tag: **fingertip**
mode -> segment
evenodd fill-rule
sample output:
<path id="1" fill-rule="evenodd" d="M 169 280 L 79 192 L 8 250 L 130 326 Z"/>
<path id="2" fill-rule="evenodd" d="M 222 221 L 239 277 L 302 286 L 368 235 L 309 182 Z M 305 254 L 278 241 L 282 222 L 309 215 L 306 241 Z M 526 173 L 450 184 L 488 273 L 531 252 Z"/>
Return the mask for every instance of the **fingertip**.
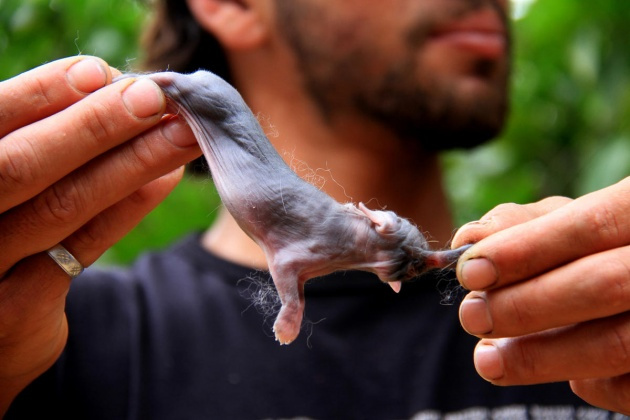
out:
<path id="1" fill-rule="evenodd" d="M 461 302 L 459 310 L 459 315 L 460 323 L 466 332 L 472 335 L 479 336 L 491 334 L 493 330 L 494 324 L 485 293 L 472 292 Z"/>
<path id="2" fill-rule="evenodd" d="M 492 382 L 502 379 L 505 375 L 505 369 L 501 353 L 497 345 L 491 341 L 483 340 L 479 342 L 474 351 L 474 362 L 475 368 L 480 376 L 486 380 Z"/>
<path id="3" fill-rule="evenodd" d="M 185 167 L 186 166 L 182 165 L 164 176 L 168 178 L 167 179 L 175 180 L 178 182 L 182 179 L 185 172 Z"/>
<path id="4" fill-rule="evenodd" d="M 458 280 L 463 287 L 468 290 L 483 290 L 492 286 L 498 282 L 498 276 L 497 271 L 493 263 L 487 258 L 474 257 L 474 246 L 463 254 L 459 261 L 456 269 L 456 273 Z"/>
<path id="5" fill-rule="evenodd" d="M 112 81 L 112 76 L 109 67 L 105 61 L 97 57 L 89 56 L 80 56 L 66 69 L 66 78 L 70 86 L 75 90 L 83 94 L 89 94 L 101 88 Z"/>
<path id="6" fill-rule="evenodd" d="M 176 169 L 158 178 L 155 182 L 162 184 L 164 189 L 172 190 L 182 179 L 185 171 L 185 166 L 181 166 Z"/>
<path id="7" fill-rule="evenodd" d="M 164 112 L 166 105 L 166 100 L 162 91 L 156 83 L 146 77 L 139 79 L 132 79 L 130 83 L 125 87 L 122 94 L 123 102 L 130 113 L 139 119 L 145 119 L 154 117 Z"/>

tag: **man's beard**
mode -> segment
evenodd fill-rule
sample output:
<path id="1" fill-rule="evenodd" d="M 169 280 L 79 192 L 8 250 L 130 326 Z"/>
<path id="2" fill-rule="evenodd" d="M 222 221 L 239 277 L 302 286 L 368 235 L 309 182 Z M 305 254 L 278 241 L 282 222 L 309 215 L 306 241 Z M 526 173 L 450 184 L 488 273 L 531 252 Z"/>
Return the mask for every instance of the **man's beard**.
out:
<path id="1" fill-rule="evenodd" d="M 349 48 L 339 48 L 334 39 L 320 36 L 325 31 L 334 31 L 339 23 L 309 1 L 293 0 L 291 2 L 277 1 L 279 25 L 295 55 L 306 87 L 324 117 L 329 121 L 333 121 L 337 112 L 348 112 L 349 108 L 380 123 L 402 140 L 410 142 L 428 151 L 440 151 L 449 149 L 474 147 L 496 136 L 502 128 L 507 110 L 507 90 L 508 64 L 481 58 L 476 62 L 472 74 L 492 84 L 492 94 L 474 98 L 462 98 L 455 85 L 440 84 L 431 72 L 423 68 L 418 59 L 418 52 L 427 38 L 429 29 L 426 17 L 419 17 L 417 25 L 401 35 L 405 53 L 397 60 L 386 63 L 386 69 L 377 77 L 369 72 L 375 60 L 379 60 L 379 52 L 368 45 L 358 43 Z M 459 10 L 458 14 L 490 5 L 499 8 L 492 0 L 474 2 L 462 0 L 461 4 L 468 10 Z M 347 35 L 353 28 L 343 28 Z"/>
<path id="2" fill-rule="evenodd" d="M 493 99 L 479 97 L 463 103 L 455 88 L 438 90 L 437 84 L 427 83 L 419 84 L 415 75 L 419 73 L 411 61 L 391 69 L 391 73 L 373 86 L 367 86 L 361 91 L 356 92 L 353 98 L 357 110 L 364 114 L 373 118 L 389 128 L 401 139 L 418 143 L 425 151 L 440 151 L 458 148 L 472 148 L 496 136 L 501 131 L 507 110 L 504 89 Z M 483 61 L 478 65 L 483 68 Z"/>

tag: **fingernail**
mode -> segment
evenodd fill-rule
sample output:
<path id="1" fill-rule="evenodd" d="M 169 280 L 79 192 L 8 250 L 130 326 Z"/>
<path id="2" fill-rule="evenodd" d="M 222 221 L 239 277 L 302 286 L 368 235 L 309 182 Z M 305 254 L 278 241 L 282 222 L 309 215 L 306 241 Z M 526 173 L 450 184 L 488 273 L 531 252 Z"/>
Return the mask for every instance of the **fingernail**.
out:
<path id="1" fill-rule="evenodd" d="M 173 118 L 162 126 L 162 133 L 166 139 L 174 145 L 183 148 L 192 146 L 197 144 L 197 141 L 195 137 L 191 132 L 189 127 L 185 122 L 178 118 Z"/>
<path id="2" fill-rule="evenodd" d="M 471 290 L 482 290 L 491 286 L 497 282 L 498 278 L 494 265 L 487 258 L 473 258 L 462 263 L 459 269 L 457 277 L 464 288 Z"/>
<path id="3" fill-rule="evenodd" d="M 95 91 L 104 86 L 107 82 L 108 75 L 107 72 L 100 61 L 94 58 L 84 58 L 75 63 L 67 70 L 66 77 L 70 85 L 76 90 L 82 93 L 90 93 Z"/>
<path id="4" fill-rule="evenodd" d="M 484 379 L 491 381 L 501 379 L 504 375 L 504 368 L 502 358 L 499 350 L 495 345 L 487 343 L 481 343 L 475 348 L 474 355 L 474 364 L 477 371 Z"/>
<path id="5" fill-rule="evenodd" d="M 491 333 L 493 329 L 493 321 L 486 301 L 480 294 L 472 297 L 468 297 L 460 304 L 460 321 L 463 327 L 469 334 L 476 335 L 482 335 Z"/>
<path id="6" fill-rule="evenodd" d="M 165 101 L 163 93 L 159 87 L 152 81 L 148 79 L 138 79 L 124 90 L 123 95 L 123 102 L 129 111 L 138 118 L 146 118 L 154 116 L 162 112 L 165 106 Z"/>

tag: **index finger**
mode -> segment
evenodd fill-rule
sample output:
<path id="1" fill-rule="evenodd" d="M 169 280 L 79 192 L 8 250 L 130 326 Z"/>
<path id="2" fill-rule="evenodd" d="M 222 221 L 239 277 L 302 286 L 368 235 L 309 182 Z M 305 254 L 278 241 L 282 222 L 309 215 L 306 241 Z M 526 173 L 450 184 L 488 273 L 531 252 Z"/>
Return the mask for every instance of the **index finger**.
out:
<path id="1" fill-rule="evenodd" d="M 457 268 L 457 276 L 462 286 L 470 290 L 483 290 L 499 287 L 534 277 L 559 266 L 587 255 L 630 244 L 630 177 L 610 187 L 581 197 L 543 216 L 498 232 L 483 239 L 468 250 L 460 257 Z"/>
<path id="2" fill-rule="evenodd" d="M 483 216 L 480 220 L 467 223 L 458 229 L 451 242 L 451 248 L 455 249 L 468 244 L 473 244 L 490 235 L 513 226 L 518 225 L 542 216 L 565 205 L 573 200 L 566 197 L 556 196 L 551 196 L 537 202 L 522 205 L 511 203 L 505 203 L 497 206 Z"/>
<path id="3" fill-rule="evenodd" d="M 17 129 L 49 116 L 67 107 L 83 98 L 88 94 L 112 82 L 112 72 L 108 65 L 101 59 L 89 56 L 79 56 L 61 59 L 36 68 L 7 80 L 0 82 L 0 138 Z"/>

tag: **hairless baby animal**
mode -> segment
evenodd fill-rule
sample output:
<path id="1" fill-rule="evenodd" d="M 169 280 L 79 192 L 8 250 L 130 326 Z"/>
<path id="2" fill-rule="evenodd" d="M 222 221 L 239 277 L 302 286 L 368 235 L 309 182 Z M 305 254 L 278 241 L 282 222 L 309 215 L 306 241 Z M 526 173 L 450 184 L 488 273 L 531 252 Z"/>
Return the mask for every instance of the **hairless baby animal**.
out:
<path id="1" fill-rule="evenodd" d="M 228 83 L 210 72 L 200 71 L 190 75 L 168 72 L 141 75 L 129 74 L 122 77 L 148 77 L 162 88 L 174 111 L 181 114 L 192 129 L 208 162 L 214 182 L 224 205 L 240 226 L 263 250 L 282 305 L 273 327 L 276 339 L 282 344 L 288 344 L 296 338 L 301 326 L 305 303 L 303 286 L 307 280 L 339 270 L 357 269 L 372 272 L 398 292 L 400 281 L 411 279 L 432 268 L 441 268 L 453 264 L 464 250 L 431 251 L 426 240 L 414 225 L 390 211 L 370 210 L 363 204 L 341 204 L 319 189 L 303 180 L 289 168 L 268 140 L 257 120 L 237 91 Z"/>

